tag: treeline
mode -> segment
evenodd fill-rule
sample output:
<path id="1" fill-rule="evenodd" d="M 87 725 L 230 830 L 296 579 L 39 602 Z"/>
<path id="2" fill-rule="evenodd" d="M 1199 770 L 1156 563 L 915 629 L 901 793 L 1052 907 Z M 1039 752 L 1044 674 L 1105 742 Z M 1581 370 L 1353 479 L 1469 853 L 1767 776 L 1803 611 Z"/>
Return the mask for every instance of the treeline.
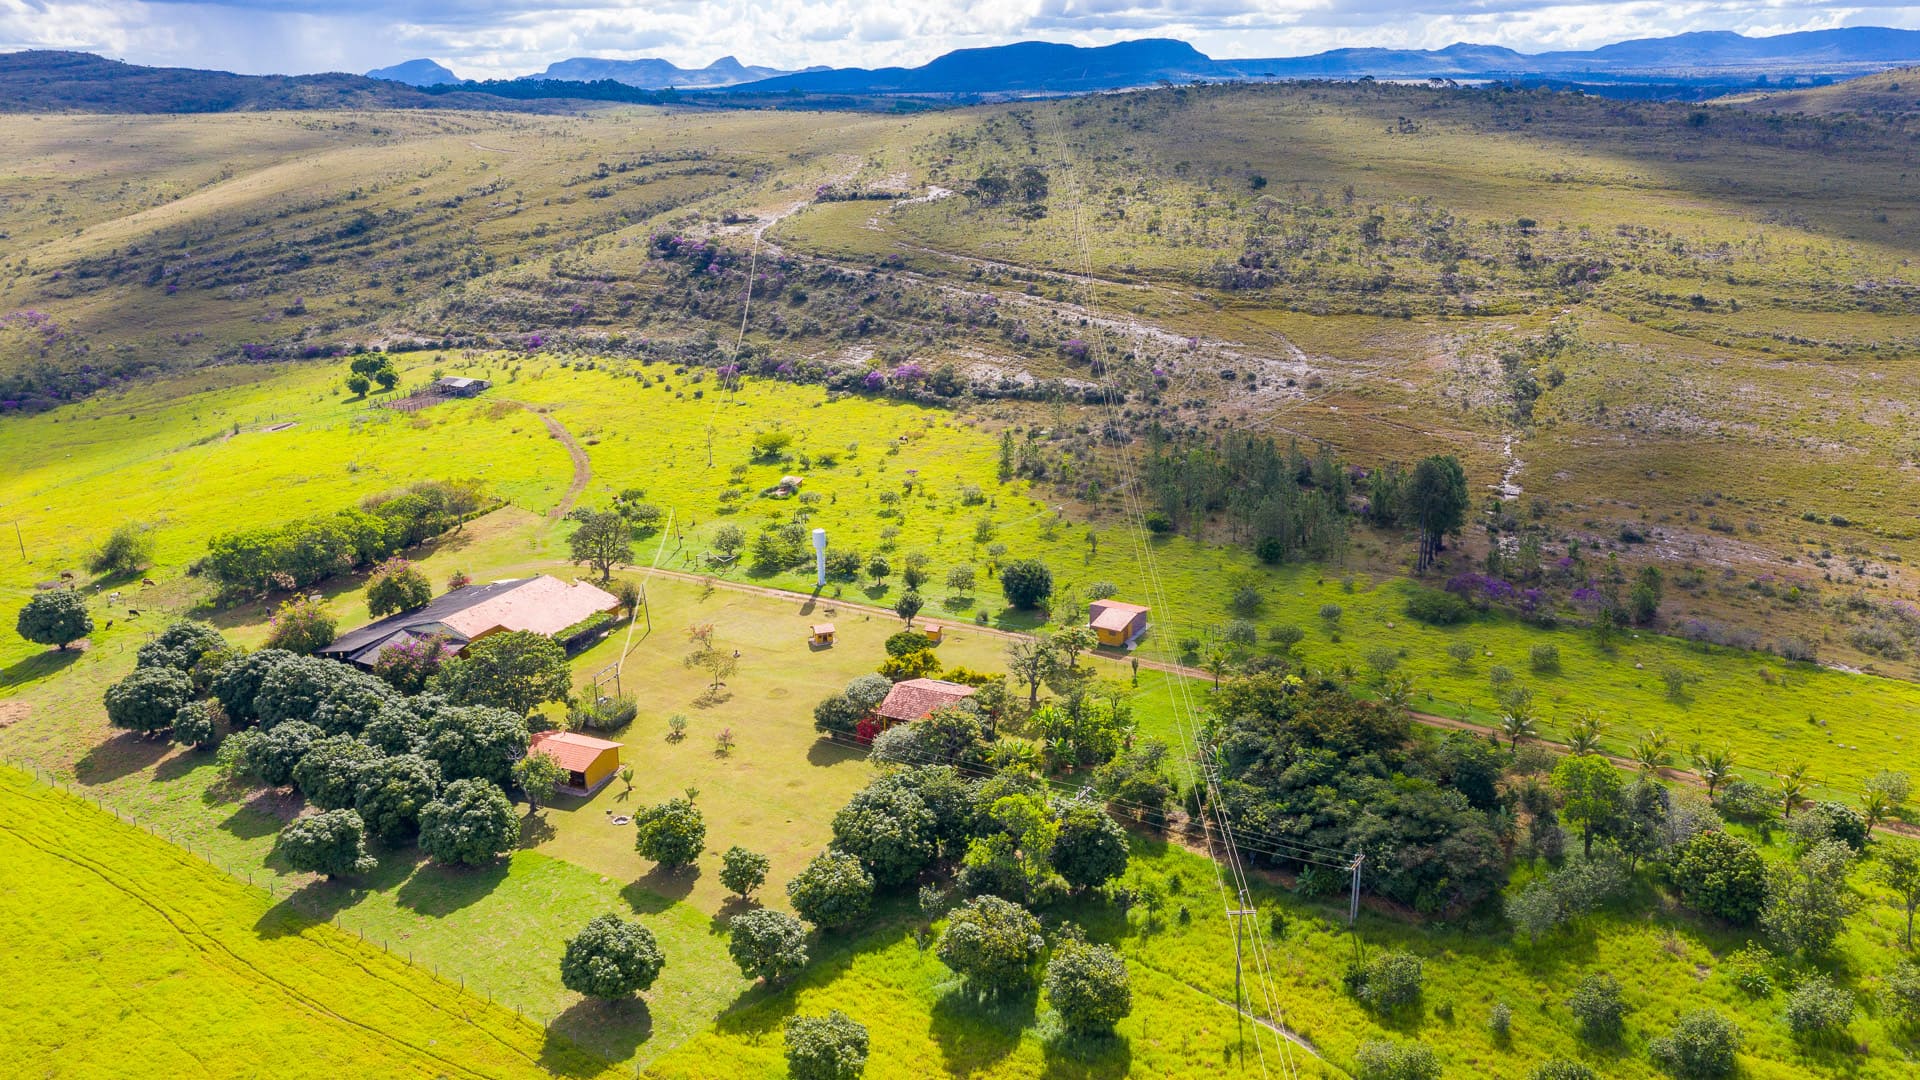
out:
<path id="1" fill-rule="evenodd" d="M 1238 536 L 1248 540 L 1261 560 L 1275 564 L 1293 558 L 1329 559 L 1338 555 L 1347 544 L 1348 506 L 1354 485 L 1349 469 L 1326 447 L 1310 457 L 1294 440 L 1283 449 L 1271 438 L 1236 432 L 1212 444 L 1177 438 L 1156 426 L 1150 433 L 1143 473 L 1147 494 L 1158 510 L 1146 522 L 1155 532 L 1196 531 L 1214 514 L 1224 515 Z"/>
<path id="2" fill-rule="evenodd" d="M 373 564 L 449 530 L 492 505 L 475 481 L 423 481 L 406 488 L 367 498 L 360 507 L 322 516 L 217 535 L 209 541 L 208 554 L 191 569 L 228 590 L 270 591 L 303 588 L 337 574 Z"/>

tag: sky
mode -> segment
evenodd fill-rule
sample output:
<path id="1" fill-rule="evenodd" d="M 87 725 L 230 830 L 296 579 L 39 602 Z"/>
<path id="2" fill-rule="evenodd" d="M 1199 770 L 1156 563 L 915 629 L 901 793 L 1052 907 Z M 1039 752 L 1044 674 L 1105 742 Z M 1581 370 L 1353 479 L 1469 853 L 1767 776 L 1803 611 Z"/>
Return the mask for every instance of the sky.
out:
<path id="1" fill-rule="evenodd" d="M 1688 0 L 1587 3 L 1552 0 L 1005 0 L 381 0 L 0 0 L 0 50 L 52 48 L 88 51 L 141 64 L 214 68 L 247 73 L 359 72 L 416 57 L 436 58 L 464 78 L 511 77 L 541 71 L 548 63 L 575 56 L 662 57 L 684 67 L 700 67 L 723 55 L 769 67 L 918 65 L 948 50 L 1035 39 L 1094 46 L 1143 37 L 1180 37 L 1216 58 L 1294 56 L 1343 46 L 1439 47 L 1461 40 L 1529 51 L 1591 47 L 1623 39 L 1699 30 L 1734 30 L 1753 35 L 1863 25 L 1920 29 L 1920 1 Z"/>

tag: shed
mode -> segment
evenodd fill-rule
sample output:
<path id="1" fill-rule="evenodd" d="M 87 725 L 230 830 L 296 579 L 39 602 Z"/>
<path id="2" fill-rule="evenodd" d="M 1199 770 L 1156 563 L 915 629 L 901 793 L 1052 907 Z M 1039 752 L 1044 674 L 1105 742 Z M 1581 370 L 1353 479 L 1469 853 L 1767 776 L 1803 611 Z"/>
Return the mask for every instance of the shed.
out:
<path id="1" fill-rule="evenodd" d="M 837 631 L 835 625 L 830 622 L 813 624 L 809 627 L 811 644 L 817 646 L 833 646 Z"/>
<path id="2" fill-rule="evenodd" d="M 937 624 L 923 624 L 921 632 L 934 644 L 940 644 L 943 638 L 944 628 Z"/>
<path id="3" fill-rule="evenodd" d="M 434 385 L 435 391 L 443 396 L 462 397 L 472 397 L 489 388 L 492 384 L 487 379 L 449 376 L 438 379 Z"/>
<path id="4" fill-rule="evenodd" d="M 1100 646 L 1130 648 L 1144 635 L 1148 627 L 1149 607 L 1113 600 L 1098 600 L 1089 605 L 1089 627 L 1093 630 Z"/>
<path id="5" fill-rule="evenodd" d="M 976 688 L 964 684 L 929 678 L 915 678 L 895 684 L 874 711 L 875 716 L 884 726 L 923 719 L 935 709 L 956 705 L 970 697 L 976 692 Z"/>
<path id="6" fill-rule="evenodd" d="M 544 753 L 552 757 L 568 775 L 561 789 L 572 795 L 589 796 L 611 781 L 619 767 L 622 744 L 573 732 L 545 731 L 531 736 L 528 755 Z"/>

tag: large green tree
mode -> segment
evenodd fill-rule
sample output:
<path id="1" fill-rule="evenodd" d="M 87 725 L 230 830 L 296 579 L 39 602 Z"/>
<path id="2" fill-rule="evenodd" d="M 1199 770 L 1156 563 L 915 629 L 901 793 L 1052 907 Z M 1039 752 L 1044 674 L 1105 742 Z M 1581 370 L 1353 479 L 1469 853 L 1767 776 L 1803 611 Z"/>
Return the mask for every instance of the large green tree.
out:
<path id="1" fill-rule="evenodd" d="M 512 768 L 526 753 L 530 740 L 522 714 L 507 709 L 475 705 L 441 708 L 434 711 L 429 722 L 423 754 L 436 762 L 446 779 L 478 778 L 504 787 L 509 781 Z M 385 715 L 395 715 L 397 710 L 389 709 Z"/>
<path id="2" fill-rule="evenodd" d="M 1049 857 L 1052 866 L 1068 884 L 1077 889 L 1096 888 L 1124 873 L 1128 861 L 1129 847 L 1126 833 L 1107 811 L 1103 803 L 1073 802 L 1062 810 Z"/>
<path id="3" fill-rule="evenodd" d="M 836 814 L 832 826 L 834 847 L 860 859 L 879 886 L 886 887 L 908 882 L 933 859 L 937 849 L 937 819 L 919 796 L 891 777 L 883 777 L 859 792 Z"/>
<path id="4" fill-rule="evenodd" d="M 377 860 L 367 852 L 365 844 L 365 827 L 359 815 L 353 810 L 337 809 L 296 819 L 282 829 L 276 840 L 275 850 L 294 870 L 321 874 L 329 878 L 368 873 L 377 867 Z"/>
<path id="5" fill-rule="evenodd" d="M 855 1080 L 863 1074 L 868 1055 L 869 1041 L 867 1028 L 835 1009 L 822 1016 L 792 1016 L 785 1022 L 784 1033 L 789 1077 L 793 1080 Z"/>
<path id="6" fill-rule="evenodd" d="M 94 625 L 83 596 L 73 589 L 58 589 L 34 594 L 21 609 L 16 617 L 16 630 L 21 637 L 36 644 L 53 645 L 64 651 L 72 642 L 82 639 L 92 632 Z"/>
<path id="7" fill-rule="evenodd" d="M 519 838 L 519 821 L 505 793 L 496 784 L 480 779 L 461 779 L 448 784 L 442 794 L 422 808 L 420 819 L 420 846 L 429 856 L 442 863 L 480 865 L 491 861 L 512 848 Z"/>
<path id="8" fill-rule="evenodd" d="M 567 989 L 604 1000 L 621 1000 L 651 987 L 664 967 L 666 959 L 651 930 L 636 921 L 623 920 L 612 913 L 593 918 L 582 931 L 567 942 L 560 966 L 562 982 Z"/>
<path id="9" fill-rule="evenodd" d="M 875 882 L 857 858 L 847 853 L 829 850 L 814 857 L 786 886 L 789 902 L 801 917 L 823 929 L 849 928 L 865 918 L 871 906 Z"/>
<path id="10" fill-rule="evenodd" d="M 1000 579 L 1003 593 L 1009 604 L 1019 609 L 1031 609 L 1044 606 L 1050 598 L 1053 590 L 1053 579 L 1051 571 L 1045 563 L 1035 559 L 1023 559 L 1010 562 L 1000 569 Z"/>
<path id="11" fill-rule="evenodd" d="M 359 772 L 354 806 L 371 832 L 390 845 L 405 842 L 417 834 L 421 813 L 439 792 L 440 772 L 436 764 L 416 754 L 407 753 L 380 758 L 364 766 Z"/>
<path id="12" fill-rule="evenodd" d="M 1025 909 L 996 896 L 987 895 L 973 898 L 951 914 L 935 951 L 939 959 L 961 976 L 975 993 L 985 996 L 1023 993 L 1034 986 L 1034 967 L 1043 952 L 1044 942 L 1037 919 Z"/>
<path id="13" fill-rule="evenodd" d="M 1420 461 L 1414 470 L 1407 492 L 1408 513 L 1421 534 L 1416 572 L 1424 572 L 1436 559 L 1448 535 L 1457 534 L 1462 527 L 1471 498 L 1465 474 L 1460 462 L 1453 455 L 1434 455 Z"/>
<path id="14" fill-rule="evenodd" d="M 1854 853 L 1842 842 L 1826 839 L 1803 851 L 1790 866 L 1777 867 L 1767 903 L 1761 913 L 1760 924 L 1775 948 L 1784 953 L 1816 958 L 1830 952 L 1856 904 L 1846 882 L 1853 863 Z"/>
<path id="15" fill-rule="evenodd" d="M 803 924 L 791 914 L 770 909 L 755 909 L 736 916 L 728 923 L 729 938 L 728 945 L 729 954 L 746 978 L 763 980 L 774 985 L 804 966 L 808 960 L 806 945 L 807 932 Z"/>
<path id="16" fill-rule="evenodd" d="M 351 736 L 339 735 L 316 740 L 293 768 L 294 784 L 312 805 L 324 810 L 343 809 L 354 805 L 363 770 L 383 756 L 379 750 Z"/>
<path id="17" fill-rule="evenodd" d="M 432 599 L 432 585 L 428 578 L 408 560 L 396 556 L 385 561 L 377 567 L 368 581 L 366 595 L 369 613 L 376 617 L 423 607 Z"/>
<path id="18" fill-rule="evenodd" d="M 462 656 L 444 665 L 429 687 L 455 705 L 484 705 L 507 709 L 523 717 L 543 702 L 568 700 L 571 694 L 572 682 L 564 650 L 547 635 L 526 631 L 508 631 L 487 636 L 470 645 Z"/>
<path id="19" fill-rule="evenodd" d="M 1716 830 L 1701 832 L 1675 851 L 1668 873 L 1683 900 L 1696 910 L 1741 925 L 1752 924 L 1765 904 L 1769 885 L 1766 860 L 1750 841 Z"/>
<path id="20" fill-rule="evenodd" d="M 629 564 L 633 561 L 632 527 L 620 514 L 608 511 L 588 511 L 578 516 L 579 524 L 569 538 L 571 561 L 591 566 L 599 575 L 602 582 L 609 580 L 615 565 Z"/>
<path id="21" fill-rule="evenodd" d="M 643 857 L 653 860 L 666 870 L 672 871 L 694 863 L 704 849 L 706 826 L 702 815 L 688 798 L 676 798 L 664 803 L 639 810 L 633 815 L 636 828 L 636 849 Z"/>
<path id="22" fill-rule="evenodd" d="M 112 726 L 146 734 L 167 729 L 174 723 L 177 714 L 192 698 L 192 683 L 187 675 L 170 667 L 137 668 L 104 693 L 105 710 Z"/>
<path id="23" fill-rule="evenodd" d="M 1555 766 L 1551 778 L 1554 790 L 1562 802 L 1562 815 L 1581 828 L 1584 856 L 1591 858 L 1594 837 L 1604 833 L 1620 815 L 1623 798 L 1623 783 L 1617 770 L 1605 759 L 1597 755 L 1573 755 L 1564 758 Z"/>
<path id="24" fill-rule="evenodd" d="M 1044 987 L 1049 1002 L 1070 1031 L 1085 1035 L 1110 1033 L 1118 1022 L 1131 1013 L 1132 1000 L 1127 968 L 1119 953 L 1107 947 L 1070 938 L 1061 944 L 1046 967 Z"/>

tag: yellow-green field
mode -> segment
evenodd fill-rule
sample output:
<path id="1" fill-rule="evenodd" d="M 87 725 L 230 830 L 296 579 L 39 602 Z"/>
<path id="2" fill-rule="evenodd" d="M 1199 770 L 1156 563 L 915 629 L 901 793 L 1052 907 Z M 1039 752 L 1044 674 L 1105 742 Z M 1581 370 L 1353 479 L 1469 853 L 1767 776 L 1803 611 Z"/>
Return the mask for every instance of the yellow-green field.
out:
<path id="1" fill-rule="evenodd" d="M 567 1040 L 322 922 L 75 798 L 37 784 L 22 771 L 0 766 L 0 856 L 8 869 L 0 894 L 0 920 L 8 942 L 0 961 L 9 1034 L 0 1044 L 0 1072 L 19 1077 L 91 1078 L 197 1076 L 496 1078 L 613 1075 Z"/>

